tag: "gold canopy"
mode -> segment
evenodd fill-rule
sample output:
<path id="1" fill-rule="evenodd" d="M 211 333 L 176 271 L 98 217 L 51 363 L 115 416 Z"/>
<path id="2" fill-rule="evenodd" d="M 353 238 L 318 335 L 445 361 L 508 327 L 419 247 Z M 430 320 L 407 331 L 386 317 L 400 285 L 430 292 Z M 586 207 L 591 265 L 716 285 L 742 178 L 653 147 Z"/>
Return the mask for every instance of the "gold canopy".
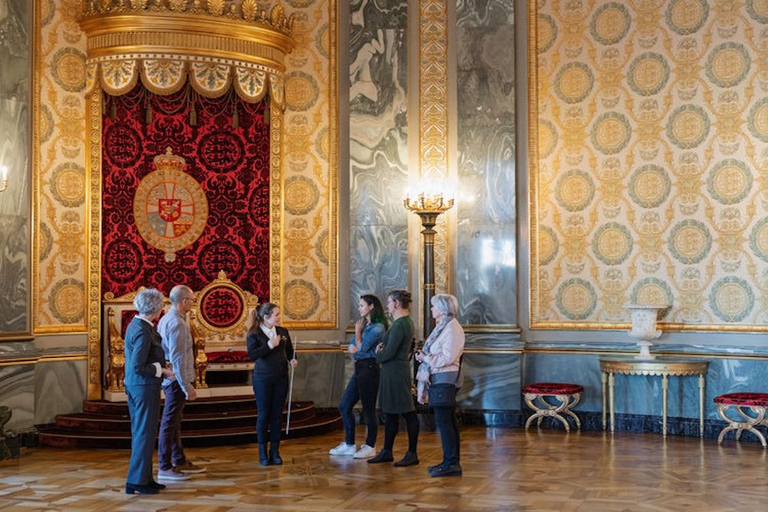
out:
<path id="1" fill-rule="evenodd" d="M 285 71 L 284 56 L 293 50 L 292 32 L 293 16 L 287 18 L 281 5 L 275 5 L 269 14 L 259 9 L 256 0 L 243 0 L 239 5 L 222 0 L 87 0 L 80 24 L 87 37 L 87 96 L 99 86 L 110 95 L 120 95 L 132 90 L 140 75 L 146 88 L 157 94 L 170 94 L 179 90 L 187 80 L 198 93 L 207 97 L 220 97 L 233 85 L 239 96 L 251 103 L 260 101 L 269 90 L 271 102 L 279 106 L 284 104 L 283 76 Z"/>

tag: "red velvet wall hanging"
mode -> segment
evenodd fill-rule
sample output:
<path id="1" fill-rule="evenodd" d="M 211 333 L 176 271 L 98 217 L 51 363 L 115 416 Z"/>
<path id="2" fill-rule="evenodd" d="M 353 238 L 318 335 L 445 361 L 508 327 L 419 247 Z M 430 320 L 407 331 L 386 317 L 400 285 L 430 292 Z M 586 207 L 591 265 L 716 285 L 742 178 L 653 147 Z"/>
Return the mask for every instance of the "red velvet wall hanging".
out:
<path id="1" fill-rule="evenodd" d="M 198 291 L 217 277 L 219 271 L 224 270 L 232 281 L 259 297 L 261 302 L 269 300 L 269 126 L 264 123 L 264 104 L 247 104 L 232 91 L 218 99 L 203 98 L 187 87 L 174 94 L 162 96 L 152 94 L 139 83 L 130 93 L 119 97 L 105 96 L 102 138 L 103 142 L 102 247 L 102 293 L 112 292 L 116 297 L 137 290 L 140 286 L 155 287 L 167 294 L 174 285 L 185 284 Z M 175 260 L 168 262 L 164 252 L 148 244 L 139 233 L 134 216 L 134 197 L 142 179 L 155 170 L 153 160 L 155 156 L 166 153 L 166 147 L 186 160 L 184 171 L 200 185 L 208 202 L 208 220 L 199 238 L 187 247 L 175 252 Z"/>

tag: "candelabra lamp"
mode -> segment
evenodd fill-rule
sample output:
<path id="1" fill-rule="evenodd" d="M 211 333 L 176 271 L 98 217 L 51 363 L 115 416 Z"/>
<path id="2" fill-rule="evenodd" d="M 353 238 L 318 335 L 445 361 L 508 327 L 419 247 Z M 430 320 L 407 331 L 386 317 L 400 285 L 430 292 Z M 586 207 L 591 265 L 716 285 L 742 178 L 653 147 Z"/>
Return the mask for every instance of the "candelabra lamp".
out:
<path id="1" fill-rule="evenodd" d="M 0 192 L 2 192 L 6 190 L 8 186 L 8 180 L 7 178 L 8 170 L 6 166 L 2 166 L 0 169 L 0 173 L 2 176 L 2 180 L 0 184 Z"/>
<path id="2" fill-rule="evenodd" d="M 439 215 L 450 209 L 454 203 L 454 198 L 444 198 L 443 193 L 420 193 L 414 198 L 407 194 L 404 200 L 404 205 L 406 209 L 418 215 L 421 219 L 423 240 L 423 276 L 424 280 L 423 287 L 423 338 L 426 339 L 436 324 L 431 314 L 431 300 L 435 293 L 434 260 L 434 240 L 436 232 L 434 229 Z"/>

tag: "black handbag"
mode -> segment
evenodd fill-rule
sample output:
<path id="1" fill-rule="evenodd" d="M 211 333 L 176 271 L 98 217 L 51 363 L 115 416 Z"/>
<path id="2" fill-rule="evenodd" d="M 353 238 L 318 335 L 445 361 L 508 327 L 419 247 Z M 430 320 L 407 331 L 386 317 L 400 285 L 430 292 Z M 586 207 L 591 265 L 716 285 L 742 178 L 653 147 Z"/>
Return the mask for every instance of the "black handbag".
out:
<path id="1" fill-rule="evenodd" d="M 456 395 L 457 389 L 454 384 L 442 383 L 444 384 L 435 384 L 431 385 L 427 388 L 428 394 L 428 404 L 433 407 L 451 407 L 456 405 Z"/>

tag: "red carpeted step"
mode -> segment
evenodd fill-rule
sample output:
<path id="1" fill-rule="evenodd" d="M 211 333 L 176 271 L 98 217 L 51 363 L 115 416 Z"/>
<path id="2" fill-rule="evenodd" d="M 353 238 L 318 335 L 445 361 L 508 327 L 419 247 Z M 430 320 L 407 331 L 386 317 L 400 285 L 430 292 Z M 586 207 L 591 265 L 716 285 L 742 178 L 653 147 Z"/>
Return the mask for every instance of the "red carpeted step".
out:
<path id="1" fill-rule="evenodd" d="M 46 446 L 74 448 L 130 448 L 130 423 L 126 404 L 101 401 L 86 401 L 83 414 L 58 415 L 55 426 L 41 429 L 39 435 L 39 443 Z M 252 398 L 225 397 L 217 399 L 204 399 L 205 403 L 187 402 L 182 425 L 182 439 L 186 446 L 211 446 L 250 443 L 257 443 L 255 426 L 257 414 Z M 292 406 L 290 438 L 315 435 L 339 429 L 342 425 L 338 412 L 317 413 L 312 402 L 294 402 Z M 283 424 L 287 418 L 287 411 L 283 411 Z"/>

